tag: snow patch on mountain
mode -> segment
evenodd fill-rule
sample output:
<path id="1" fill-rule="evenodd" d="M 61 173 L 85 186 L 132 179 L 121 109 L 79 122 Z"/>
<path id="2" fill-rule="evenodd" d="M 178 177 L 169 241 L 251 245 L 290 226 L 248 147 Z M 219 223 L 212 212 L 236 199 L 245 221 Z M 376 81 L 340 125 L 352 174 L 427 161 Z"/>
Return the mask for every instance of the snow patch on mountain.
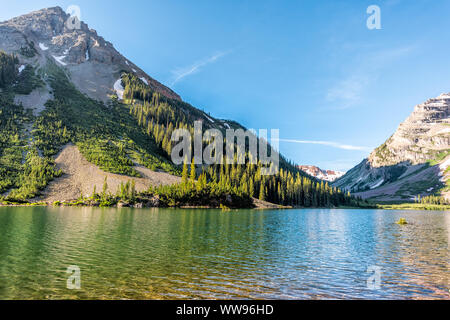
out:
<path id="1" fill-rule="evenodd" d="M 375 189 L 382 185 L 384 183 L 384 179 L 382 179 L 374 185 L 369 188 L 371 189 Z"/>
<path id="2" fill-rule="evenodd" d="M 149 84 L 146 78 L 145 77 L 141 77 L 140 80 L 143 81 L 146 85 L 150 85 Z"/>
<path id="3" fill-rule="evenodd" d="M 332 182 L 343 176 L 345 173 L 340 171 L 326 170 L 321 169 L 315 166 L 303 165 L 302 166 L 298 166 L 299 169 L 316 178 L 322 180 L 330 182 Z"/>
<path id="4" fill-rule="evenodd" d="M 114 84 L 114 89 L 119 99 L 119 100 L 123 100 L 124 88 L 122 84 L 122 80 L 120 77 Z"/>
<path id="5" fill-rule="evenodd" d="M 47 46 L 44 45 L 46 44 L 40 43 L 39 42 L 39 46 L 41 50 L 46 51 L 49 49 Z"/>
<path id="6" fill-rule="evenodd" d="M 443 162 L 440 166 L 440 169 L 443 171 L 447 170 L 447 169 L 450 165 L 450 156 L 448 159 Z"/>
<path id="7" fill-rule="evenodd" d="M 66 58 L 66 55 L 60 56 L 56 56 L 52 55 L 53 58 L 59 63 L 64 66 L 65 66 L 67 65 L 68 64 L 62 61 L 63 60 Z"/>

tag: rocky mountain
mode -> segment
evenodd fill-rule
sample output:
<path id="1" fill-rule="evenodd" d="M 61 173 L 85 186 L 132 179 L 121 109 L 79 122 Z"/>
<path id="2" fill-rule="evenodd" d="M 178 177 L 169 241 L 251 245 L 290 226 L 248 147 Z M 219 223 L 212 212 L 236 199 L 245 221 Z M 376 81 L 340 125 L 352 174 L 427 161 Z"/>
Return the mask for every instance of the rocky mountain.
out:
<path id="1" fill-rule="evenodd" d="M 344 172 L 337 171 L 331 170 L 325 170 L 321 169 L 318 167 L 310 165 L 301 165 L 297 167 L 311 176 L 312 176 L 318 179 L 330 182 L 333 182 L 344 175 L 346 173 Z"/>
<path id="2" fill-rule="evenodd" d="M 177 128 L 193 132 L 195 121 L 201 121 L 204 129 L 217 129 L 224 135 L 226 129 L 246 129 L 235 121 L 217 119 L 185 102 L 173 91 L 151 77 L 131 61 L 118 52 L 111 43 L 105 40 L 83 22 L 75 20 L 58 7 L 37 11 L 0 23 L 0 202 L 7 201 L 17 202 L 36 201 L 52 202 L 78 199 L 106 188 L 112 194 L 130 195 L 132 189 L 139 192 L 155 186 L 178 183 L 184 169 L 171 161 L 172 134 Z M 220 183 L 220 192 L 232 191 L 280 204 L 308 206 L 324 206 L 349 204 L 355 201 L 335 188 L 321 186 L 320 182 L 301 171 L 280 155 L 280 174 L 262 178 L 262 164 L 241 166 L 199 165 L 195 168 L 209 184 Z"/>
<path id="3" fill-rule="evenodd" d="M 410 201 L 419 196 L 441 195 L 449 199 L 449 186 L 450 174 L 449 170 L 450 160 L 450 94 L 443 94 L 435 98 L 431 99 L 415 107 L 414 112 L 402 123 L 394 134 L 382 145 L 373 151 L 368 158 L 335 182 L 335 186 L 349 190 L 355 195 L 379 201 Z"/>
<path id="4" fill-rule="evenodd" d="M 10 196 L 16 199 L 28 199 L 40 194 L 43 200 L 63 200 L 76 198 L 81 194 L 90 194 L 108 177 L 110 187 L 116 188 L 132 178 L 136 180 L 136 191 L 146 190 L 150 185 L 170 184 L 179 180 L 180 169 L 171 162 L 168 152 L 170 148 L 170 136 L 176 125 L 187 126 L 200 119 L 206 128 L 242 128 L 237 122 L 216 119 L 182 101 L 179 95 L 151 77 L 131 61 L 118 52 L 112 44 L 99 35 L 85 23 L 73 18 L 58 6 L 37 11 L 0 23 L 0 196 Z M 143 129 L 141 121 L 130 110 L 137 99 L 133 99 L 134 93 L 144 93 L 139 101 L 146 101 L 146 113 L 155 127 Z M 51 182 L 59 173 L 59 169 L 65 177 Z M 149 113 L 149 107 L 158 114 L 158 119 Z M 123 102 L 124 94 L 132 99 Z M 30 179 L 30 175 L 38 175 L 37 179 Z"/>
<path id="5" fill-rule="evenodd" d="M 179 96 L 173 91 L 152 78 L 137 66 L 117 52 L 112 43 L 106 41 L 85 23 L 80 21 L 78 26 L 70 25 L 71 17 L 59 7 L 55 7 L 37 11 L 0 23 L 0 50 L 11 53 L 23 53 L 21 57 L 23 64 L 46 65 L 46 58 L 55 61 L 58 65 L 66 68 L 70 72 L 72 81 L 80 91 L 95 99 L 102 101 L 107 101 L 109 96 L 113 94 L 113 85 L 120 76 L 122 71 L 128 71 L 145 80 L 152 89 L 167 97 L 180 100 Z"/>

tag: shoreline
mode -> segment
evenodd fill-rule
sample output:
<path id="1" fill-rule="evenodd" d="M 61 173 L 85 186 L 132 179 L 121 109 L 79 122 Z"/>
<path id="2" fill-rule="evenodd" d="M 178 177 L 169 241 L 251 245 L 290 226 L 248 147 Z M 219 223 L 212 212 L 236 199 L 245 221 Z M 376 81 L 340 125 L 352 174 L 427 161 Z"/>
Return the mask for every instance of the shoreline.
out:
<path id="1" fill-rule="evenodd" d="M 123 205 L 119 204 L 111 206 L 106 206 L 82 204 L 77 201 L 70 202 L 48 203 L 39 202 L 21 203 L 0 203 L 0 207 L 74 207 L 85 208 L 89 207 L 106 208 L 118 208 L 149 209 L 154 208 L 177 209 L 220 209 L 224 211 L 239 210 L 245 209 L 250 210 L 278 210 L 301 209 L 334 209 L 338 210 L 351 209 L 356 210 L 360 209 L 377 210 L 387 210 L 394 211 L 398 210 L 417 211 L 450 211 L 450 205 L 432 205 L 412 204 L 408 203 L 391 205 L 392 204 L 376 204 L 372 206 L 350 207 L 352 206 L 326 207 L 302 207 L 286 206 L 269 203 L 261 203 L 259 199 L 254 207 L 237 207 L 233 208 L 224 206 L 199 206 L 191 205 L 169 206 L 145 206 L 141 203 Z"/>

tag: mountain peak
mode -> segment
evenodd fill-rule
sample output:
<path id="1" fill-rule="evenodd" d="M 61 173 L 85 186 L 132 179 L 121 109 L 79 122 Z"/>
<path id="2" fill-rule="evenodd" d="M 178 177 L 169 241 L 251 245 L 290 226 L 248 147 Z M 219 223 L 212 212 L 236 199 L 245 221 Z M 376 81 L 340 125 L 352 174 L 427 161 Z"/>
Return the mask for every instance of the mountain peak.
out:
<path id="1" fill-rule="evenodd" d="M 373 151 L 368 158 L 335 182 L 334 186 L 352 191 L 355 195 L 379 201 L 412 201 L 418 196 L 440 195 L 450 199 L 448 188 L 450 181 L 450 174 L 448 170 L 450 158 L 450 94 L 444 93 L 437 97 L 429 99 L 425 102 L 416 106 L 410 116 L 401 124 L 393 135 L 382 145 Z"/>
<path id="2" fill-rule="evenodd" d="M 134 74 L 149 85 L 151 89 L 171 99 L 182 100 L 177 94 L 148 75 L 144 71 L 127 59 L 114 48 L 113 44 L 107 41 L 94 30 L 89 28 L 87 24 L 81 21 L 77 24 L 71 25 L 70 15 L 60 7 L 52 7 L 32 12 L 0 23 L 0 49 L 8 53 L 18 54 L 22 64 L 30 64 L 36 67 L 45 65 L 48 59 L 53 61 L 58 65 L 68 70 L 74 83 L 80 91 L 97 100 L 107 102 L 110 95 L 114 94 L 114 84 L 120 77 L 122 71 L 126 71 Z M 26 56 L 21 54 L 25 48 L 27 52 L 33 52 L 37 55 Z"/>
<path id="3" fill-rule="evenodd" d="M 65 30 L 65 23 L 69 15 L 60 7 L 51 7 L 32 12 L 18 17 L 13 18 L 2 23 L 1 24 L 18 30 L 26 34 L 32 34 L 36 37 L 43 39 L 48 39 L 57 34 L 63 33 Z"/>
<path id="4" fill-rule="evenodd" d="M 298 168 L 303 171 L 312 176 L 324 181 L 333 182 L 344 175 L 345 173 L 343 172 L 331 170 L 324 170 L 316 166 L 308 165 L 302 165 L 298 166 Z"/>
<path id="5" fill-rule="evenodd" d="M 415 107 L 413 112 L 399 127 L 392 137 L 387 140 L 385 144 L 375 150 L 369 157 L 369 161 L 373 166 L 377 167 L 389 165 L 394 165 L 403 162 L 408 162 L 412 164 L 420 164 L 432 159 L 438 154 L 450 148 L 449 130 L 450 122 L 450 95 L 445 93 L 437 97 L 429 99 L 424 103 L 420 104 Z"/>

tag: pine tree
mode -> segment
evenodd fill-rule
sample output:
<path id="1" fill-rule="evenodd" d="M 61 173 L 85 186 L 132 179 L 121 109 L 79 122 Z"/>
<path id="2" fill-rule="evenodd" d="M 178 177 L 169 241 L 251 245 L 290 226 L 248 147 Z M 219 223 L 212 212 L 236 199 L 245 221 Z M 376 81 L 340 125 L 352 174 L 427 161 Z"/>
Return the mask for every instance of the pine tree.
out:
<path id="1" fill-rule="evenodd" d="M 188 173 L 187 160 L 185 160 L 183 164 L 182 177 L 182 182 L 183 184 L 187 184 L 188 180 Z"/>
<path id="2" fill-rule="evenodd" d="M 193 157 L 191 164 L 190 175 L 190 181 L 193 183 L 195 183 L 196 177 L 196 172 L 195 161 Z"/>
<path id="3" fill-rule="evenodd" d="M 260 189 L 259 200 L 265 201 L 266 199 L 266 187 L 262 184 L 261 183 Z"/>
<path id="4" fill-rule="evenodd" d="M 107 181 L 107 177 L 105 177 L 102 190 L 102 199 L 105 200 L 107 195 L 108 186 Z"/>

